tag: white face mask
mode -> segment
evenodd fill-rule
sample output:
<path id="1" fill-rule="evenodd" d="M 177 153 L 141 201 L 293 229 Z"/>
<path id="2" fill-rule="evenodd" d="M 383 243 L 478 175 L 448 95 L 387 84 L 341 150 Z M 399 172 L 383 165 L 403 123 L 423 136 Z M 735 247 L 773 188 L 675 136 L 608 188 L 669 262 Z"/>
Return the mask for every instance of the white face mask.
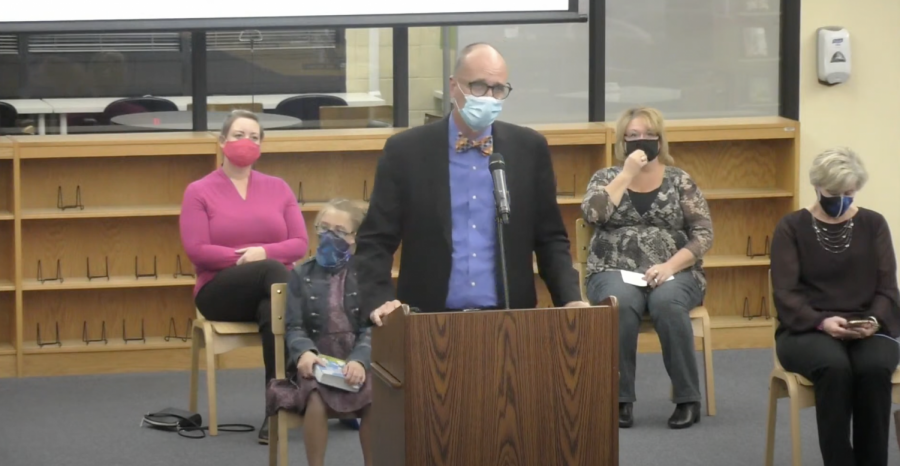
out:
<path id="1" fill-rule="evenodd" d="M 491 96 L 475 96 L 463 93 L 466 101 L 465 105 L 461 107 L 454 101 L 465 123 L 474 131 L 481 131 L 492 125 L 502 111 L 503 101 L 497 99 Z M 457 85 L 458 89 L 462 92 L 461 88 Z"/>

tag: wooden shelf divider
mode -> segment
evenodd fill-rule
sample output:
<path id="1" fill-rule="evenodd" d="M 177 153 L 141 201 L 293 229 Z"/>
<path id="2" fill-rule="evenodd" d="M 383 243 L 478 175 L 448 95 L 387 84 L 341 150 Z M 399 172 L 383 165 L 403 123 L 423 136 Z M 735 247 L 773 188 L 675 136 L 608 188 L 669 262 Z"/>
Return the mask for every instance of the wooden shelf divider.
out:
<path id="1" fill-rule="evenodd" d="M 102 342 L 92 342 L 88 344 L 81 340 L 61 340 L 61 346 L 51 345 L 40 347 L 36 341 L 23 341 L 23 353 L 28 355 L 43 354 L 84 353 L 101 353 L 125 351 L 136 351 L 178 349 L 191 349 L 191 340 L 184 341 L 180 338 L 174 337 L 167 341 L 162 337 L 148 337 L 146 342 L 134 341 L 125 342 L 116 335 L 111 335 L 106 344 Z"/>
<path id="2" fill-rule="evenodd" d="M 181 209 L 181 205 L 147 205 L 145 206 L 87 206 L 83 209 L 75 209 L 61 210 L 57 208 L 42 208 L 24 209 L 21 216 L 23 220 L 59 219 L 78 218 L 112 218 L 145 217 L 179 216 Z"/>
<path id="3" fill-rule="evenodd" d="M 0 343 L 0 356 L 3 356 L 16 355 L 17 352 L 15 348 L 12 344 L 8 343 Z"/>
<path id="4" fill-rule="evenodd" d="M 754 199 L 775 198 L 790 198 L 794 196 L 794 193 L 788 190 L 775 188 L 745 188 L 743 189 L 715 189 L 703 190 L 704 197 L 709 201 L 716 200 Z"/>
<path id="5" fill-rule="evenodd" d="M 0 136 L 0 160 L 9 160 L 14 158 L 14 143 L 9 137 L 5 136 Z"/>
<path id="6" fill-rule="evenodd" d="M 170 275 L 166 276 L 161 275 L 157 278 L 149 277 L 137 278 L 133 276 L 111 276 L 108 280 L 104 278 L 96 278 L 90 281 L 85 277 L 64 278 L 63 282 L 53 281 L 40 282 L 36 279 L 24 279 L 22 283 L 22 291 L 40 291 L 75 290 L 141 288 L 184 286 L 193 286 L 196 282 L 193 277 L 182 277 L 174 278 Z"/>
<path id="7" fill-rule="evenodd" d="M 0 192 L 0 240 L 14 245 L 15 251 L 0 251 L 0 357 L 0 376 L 16 376 L 158 370 L 186 370 L 190 343 L 176 336 L 165 342 L 167 321 L 175 319 L 178 336 L 185 336 L 187 320 L 196 316 L 191 289 L 196 280 L 188 276 L 173 277 L 177 255 L 185 273 L 194 273 L 178 239 L 180 201 L 186 185 L 215 169 L 221 161 L 216 132 L 0 137 L 0 191 L 10 182 L 8 200 Z M 799 124 L 794 121 L 773 117 L 673 121 L 668 124 L 669 145 L 678 166 L 689 172 L 710 202 L 716 238 L 712 252 L 703 260 L 709 280 L 706 302 L 716 334 L 724 337 L 715 347 L 769 347 L 773 319 L 742 317 L 741 302 L 745 295 L 755 304 L 764 294 L 769 257 L 747 257 L 747 236 L 759 251 L 779 218 L 797 206 Z M 285 131 L 267 133 L 257 170 L 281 177 L 310 201 L 300 204 L 304 213 L 318 213 L 333 196 L 364 201 L 372 187 L 377 162 L 386 139 L 403 128 Z M 548 139 L 558 186 L 558 203 L 574 249 L 574 227 L 588 180 L 598 170 L 613 164 L 614 124 L 599 123 L 533 125 Z M 77 340 L 83 321 L 97 333 L 103 320 L 108 327 L 107 344 Z M 41 325 L 44 340 L 53 340 L 52 322 L 59 322 L 63 345 L 38 347 L 34 325 Z M 129 332 L 146 322 L 146 341 L 122 341 L 123 319 L 127 319 Z M 74 203 L 76 187 L 80 186 L 84 208 L 58 209 L 57 190 L 62 189 L 67 205 Z M 37 281 L 36 264 L 40 259 L 44 278 L 54 277 L 59 258 L 64 281 Z M 142 273 L 153 271 L 153 257 L 157 258 L 157 277 L 135 278 L 132 268 L 137 255 Z M 104 274 L 104 257 L 109 257 L 110 278 L 86 279 L 85 258 L 90 258 L 90 275 Z M 551 301 L 534 265 L 541 306 Z M 397 279 L 399 261 L 391 275 Z"/>

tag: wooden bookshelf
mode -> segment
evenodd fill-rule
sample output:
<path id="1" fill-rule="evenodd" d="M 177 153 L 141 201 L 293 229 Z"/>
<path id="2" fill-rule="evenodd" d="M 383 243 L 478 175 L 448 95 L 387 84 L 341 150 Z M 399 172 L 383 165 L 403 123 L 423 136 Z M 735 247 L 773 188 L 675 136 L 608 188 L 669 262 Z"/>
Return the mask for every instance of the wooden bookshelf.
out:
<path id="1" fill-rule="evenodd" d="M 1 137 L 0 147 L 0 377 L 188 369 L 190 340 L 182 340 L 195 313 L 192 296 L 193 276 L 174 276 L 178 256 L 184 273 L 194 273 L 179 241 L 178 218 L 184 187 L 216 168 L 223 161 L 214 132 Z M 770 345 L 772 319 L 742 317 L 744 297 L 755 314 L 765 290 L 768 257 L 746 257 L 746 236 L 751 236 L 758 253 L 780 217 L 797 206 L 797 123 L 777 118 L 671 121 L 668 135 L 677 164 L 692 174 L 710 202 L 716 234 L 715 246 L 705 260 L 710 286 L 705 303 L 711 314 L 717 348 L 760 347 Z M 317 247 L 313 221 L 328 199 L 341 196 L 366 204 L 384 141 L 401 129 L 343 129 L 271 132 L 267 136 L 257 170 L 283 178 L 299 197 L 310 237 L 310 252 Z M 574 226 L 588 181 L 595 171 L 613 164 L 611 124 L 589 123 L 532 126 L 548 138 L 557 180 L 558 202 L 574 248 Z M 253 367 L 261 365 L 261 355 L 256 351 L 239 351 L 221 357 L 222 367 Z M 549 305 L 549 296 L 535 269 L 540 305 Z M 78 186 L 84 207 L 58 208 L 58 194 L 61 187 L 64 206 L 75 205 Z M 641 350 L 654 351 L 652 339 L 641 340 Z M 60 344 L 47 344 L 56 340 L 58 324 Z M 62 280 L 56 280 L 57 263 Z"/>
<path id="2" fill-rule="evenodd" d="M 17 352 L 15 344 L 16 326 L 15 248 L 15 217 L 14 213 L 15 183 L 15 149 L 14 143 L 9 137 L 0 137 L 0 377 L 9 377 L 17 375 Z"/>
<path id="3" fill-rule="evenodd" d="M 175 276 L 179 258 L 183 272 L 191 275 L 194 271 L 181 246 L 177 221 L 184 189 L 191 182 L 206 175 L 217 166 L 216 138 L 207 133 L 140 134 L 120 135 L 46 136 L 12 138 L 15 145 L 13 160 L 17 177 L 14 210 L 16 263 L 13 277 L 15 333 L 9 344 L 15 349 L 16 373 L 21 376 L 175 369 L 185 360 L 191 343 L 182 339 L 189 332 L 188 321 L 196 316 L 192 300 L 193 276 Z"/>

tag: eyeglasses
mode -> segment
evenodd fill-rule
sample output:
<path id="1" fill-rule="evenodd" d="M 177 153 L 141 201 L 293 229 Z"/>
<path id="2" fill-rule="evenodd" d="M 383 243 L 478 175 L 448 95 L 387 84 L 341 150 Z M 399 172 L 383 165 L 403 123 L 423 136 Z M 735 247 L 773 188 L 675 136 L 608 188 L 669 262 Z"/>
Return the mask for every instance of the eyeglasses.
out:
<path id="1" fill-rule="evenodd" d="M 626 133 L 624 137 L 624 141 L 645 140 L 659 140 L 659 135 L 655 133 L 651 132 L 645 134 L 641 134 L 636 132 Z"/>
<path id="2" fill-rule="evenodd" d="M 466 84 L 473 95 L 479 97 L 487 95 L 489 91 L 493 97 L 500 100 L 506 99 L 512 91 L 512 86 L 507 83 L 503 84 L 489 85 L 483 81 L 476 81 Z"/>
<path id="3" fill-rule="evenodd" d="M 352 236 L 354 234 L 346 231 L 342 228 L 338 227 L 334 229 L 320 224 L 315 226 L 315 229 L 318 235 L 325 234 L 326 232 L 330 232 L 342 239 L 346 239 L 348 236 Z"/>

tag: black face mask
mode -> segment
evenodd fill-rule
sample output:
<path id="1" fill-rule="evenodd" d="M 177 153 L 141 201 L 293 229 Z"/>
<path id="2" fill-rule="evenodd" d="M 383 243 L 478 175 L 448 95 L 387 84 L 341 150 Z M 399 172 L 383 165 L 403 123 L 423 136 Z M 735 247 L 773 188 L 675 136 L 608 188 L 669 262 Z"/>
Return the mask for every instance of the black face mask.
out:
<path id="1" fill-rule="evenodd" d="M 625 155 L 626 157 L 636 150 L 643 150 L 647 156 L 647 161 L 652 162 L 659 154 L 659 140 L 639 139 L 640 140 L 629 141 L 625 141 Z"/>
<path id="2" fill-rule="evenodd" d="M 818 193 L 819 203 L 823 210 L 830 216 L 834 218 L 838 218 L 848 211 L 853 203 L 853 196 L 834 196 L 832 197 L 824 196 Z"/>

